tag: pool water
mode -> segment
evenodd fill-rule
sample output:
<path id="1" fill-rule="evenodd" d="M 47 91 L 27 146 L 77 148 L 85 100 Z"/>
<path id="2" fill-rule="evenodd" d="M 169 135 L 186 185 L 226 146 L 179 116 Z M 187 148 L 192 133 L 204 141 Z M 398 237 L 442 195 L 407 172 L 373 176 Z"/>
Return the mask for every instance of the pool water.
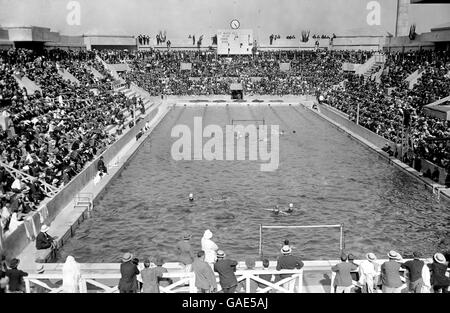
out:
<path id="1" fill-rule="evenodd" d="M 124 252 L 131 251 L 139 258 L 161 256 L 168 262 L 177 260 L 174 247 L 186 230 L 193 235 L 191 241 L 195 251 L 200 249 L 200 240 L 205 230 L 209 229 L 214 233 L 213 241 L 232 258 L 242 260 L 247 257 L 258 257 L 259 225 L 297 225 L 344 224 L 345 236 L 345 250 L 362 259 L 366 252 L 373 252 L 383 259 L 391 248 L 407 255 L 416 249 L 429 257 L 437 251 L 440 242 L 448 233 L 450 214 L 446 203 L 436 201 L 431 192 L 418 182 L 386 162 L 374 153 L 337 130 L 301 106 L 254 106 L 204 107 L 174 107 L 142 145 L 134 157 L 118 178 L 113 181 L 95 207 L 91 218 L 86 220 L 59 253 L 58 260 L 64 260 L 67 255 L 74 255 L 79 262 L 117 262 Z M 174 161 L 171 156 L 171 146 L 178 138 L 171 138 L 171 129 L 178 124 L 184 124 L 193 129 L 194 116 L 203 116 L 203 125 L 216 124 L 225 127 L 232 119 L 265 120 L 265 124 L 277 124 L 285 133 L 280 139 L 280 162 L 278 170 L 271 172 L 260 172 L 260 161 Z M 263 252 L 271 260 L 278 255 L 284 239 L 290 239 L 294 253 L 305 259 L 336 259 L 339 255 L 339 229 L 263 230 Z M 294 203 L 295 211 L 291 216 L 275 216 L 267 210 L 278 204 L 285 208 L 290 202 Z M 197 200 L 189 203 L 188 196 L 192 192 Z"/>

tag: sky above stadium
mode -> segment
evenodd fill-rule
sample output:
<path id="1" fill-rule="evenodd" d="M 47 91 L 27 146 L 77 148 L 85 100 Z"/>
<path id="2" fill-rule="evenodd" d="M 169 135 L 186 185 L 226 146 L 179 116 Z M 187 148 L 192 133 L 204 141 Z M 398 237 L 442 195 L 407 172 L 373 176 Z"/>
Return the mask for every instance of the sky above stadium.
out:
<path id="1" fill-rule="evenodd" d="M 312 33 L 329 34 L 333 33 L 340 34 L 352 30 L 359 30 L 369 35 L 375 28 L 367 24 L 367 4 L 372 0 L 78 0 L 80 7 L 80 25 L 68 25 L 67 16 L 72 11 L 67 8 L 70 0 L 0 0 L 0 26 L 43 26 L 67 35 L 94 34 L 115 35 L 134 35 L 142 33 L 153 34 L 161 30 L 166 30 L 169 37 L 176 38 L 183 37 L 187 34 L 213 34 L 219 29 L 227 29 L 231 20 L 238 19 L 243 29 L 253 29 L 255 36 L 274 33 L 284 36 L 292 34 L 299 35 L 301 31 L 309 29 Z M 433 27 L 450 21 L 450 5 L 416 5 L 409 7 L 411 22 L 417 23 L 416 30 L 419 33 L 428 31 Z M 380 5 L 381 28 L 392 33 L 395 33 L 396 7 L 396 0 L 377 0 Z"/>

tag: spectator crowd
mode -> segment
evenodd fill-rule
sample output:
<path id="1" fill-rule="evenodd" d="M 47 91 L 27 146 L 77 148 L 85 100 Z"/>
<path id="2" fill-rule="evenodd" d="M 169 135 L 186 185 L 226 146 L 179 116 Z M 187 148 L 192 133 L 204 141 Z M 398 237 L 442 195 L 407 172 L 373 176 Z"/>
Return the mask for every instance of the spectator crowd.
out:
<path id="1" fill-rule="evenodd" d="M 159 293 L 161 287 L 167 287 L 177 279 L 176 275 L 171 277 L 164 274 L 177 272 L 186 273 L 193 273 L 195 277 L 195 286 L 198 293 L 213 293 L 217 292 L 232 293 L 249 291 L 253 293 L 271 286 L 269 285 L 282 281 L 280 286 L 290 292 L 298 292 L 298 277 L 292 277 L 292 273 L 275 273 L 281 270 L 301 270 L 304 266 L 303 260 L 293 253 L 293 247 L 287 239 L 281 245 L 280 254 L 277 258 L 275 268 L 270 268 L 269 258 L 262 258 L 262 268 L 255 269 L 256 258 L 246 258 L 244 267 L 239 265 L 237 261 L 227 255 L 213 240 L 213 233 L 208 228 L 201 239 L 201 250 L 194 252 L 190 234 L 185 232 L 175 247 L 179 267 L 169 270 L 164 266 L 165 260 L 157 255 L 152 258 L 146 256 L 142 262 L 130 252 L 125 253 L 121 259 L 120 271 L 121 277 L 118 284 L 119 293 Z M 331 267 L 333 274 L 331 289 L 336 293 L 399 293 L 403 292 L 422 293 L 448 293 L 450 284 L 448 255 L 437 252 L 432 257 L 424 260 L 419 252 L 413 252 L 411 260 L 404 260 L 398 252 L 392 250 L 387 253 L 387 261 L 379 262 L 375 253 L 366 253 L 364 260 L 357 263 L 353 254 L 341 252 L 340 261 Z M 7 261 L 2 257 L 0 277 L 0 292 L 24 292 L 23 278 L 29 274 L 17 268 L 20 262 L 17 258 Z M 79 293 L 78 287 L 81 274 L 80 266 L 72 256 L 68 256 L 63 268 L 62 292 Z M 235 271 L 248 271 L 254 271 L 254 275 L 267 282 L 251 280 L 248 287 L 245 281 L 239 282 Z M 44 226 L 41 241 L 45 241 L 52 236 L 47 235 L 48 227 Z M 42 263 L 38 263 L 36 273 L 43 273 Z M 33 289 L 33 292 L 43 292 L 39 289 Z M 276 292 L 273 288 L 268 292 Z"/>
<path id="2" fill-rule="evenodd" d="M 347 75 L 344 86 L 330 90 L 324 98 L 327 103 L 349 115 L 350 119 L 356 121 L 359 107 L 359 124 L 397 144 L 401 144 L 403 139 L 405 148 L 402 155 L 395 155 L 417 169 L 421 169 L 420 159 L 423 158 L 445 169 L 450 173 L 450 122 L 426 114 L 423 107 L 428 104 L 449 96 L 450 84 L 450 78 L 448 74 L 450 70 L 450 55 L 448 51 L 418 51 L 406 53 L 388 53 L 386 64 L 379 84 L 374 81 L 353 75 Z M 405 79 L 417 70 L 422 74 L 412 89 L 409 88 L 409 84 Z M 427 173 L 431 178 L 436 178 L 436 173 Z M 450 185 L 450 177 L 447 180 Z"/>
<path id="3" fill-rule="evenodd" d="M 0 161 L 10 169 L 14 169 L 32 177 L 30 180 L 22 180 L 16 175 L 12 175 L 7 168 L 0 166 L 0 182 L 1 228 L 4 232 L 10 228 L 10 223 L 20 221 L 30 212 L 36 210 L 37 206 L 47 195 L 42 185 L 47 184 L 56 188 L 64 186 L 109 145 L 115 141 L 120 132 L 113 132 L 114 128 L 121 130 L 124 125 L 126 112 L 133 113 L 134 104 L 122 94 L 114 92 L 111 85 L 113 80 L 96 57 L 95 52 L 52 50 L 39 52 L 22 49 L 0 50 L 0 110 L 5 124 L 0 129 Z M 16 78 L 20 79 L 25 76 L 32 81 L 41 89 L 31 93 L 24 88 L 20 88 Z M 63 79 L 63 71 L 71 73 L 77 82 Z M 104 77 L 95 76 L 92 69 L 97 69 Z"/>

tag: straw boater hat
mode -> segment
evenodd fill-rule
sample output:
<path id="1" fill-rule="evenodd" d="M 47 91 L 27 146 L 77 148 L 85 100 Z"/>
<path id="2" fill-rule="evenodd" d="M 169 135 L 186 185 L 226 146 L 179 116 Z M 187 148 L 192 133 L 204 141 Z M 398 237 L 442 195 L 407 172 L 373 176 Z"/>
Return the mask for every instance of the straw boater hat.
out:
<path id="1" fill-rule="evenodd" d="M 433 257 L 435 261 L 441 264 L 445 264 L 446 259 L 444 255 L 441 253 L 437 253 L 433 255 L 435 256 Z"/>
<path id="2" fill-rule="evenodd" d="M 127 262 L 133 259 L 133 255 L 130 253 L 128 252 L 124 254 L 122 258 L 123 263 L 124 262 Z"/>
<path id="3" fill-rule="evenodd" d="M 218 250 L 217 253 L 217 258 L 224 258 L 226 254 L 225 254 L 223 250 Z"/>
<path id="4" fill-rule="evenodd" d="M 44 225 L 41 226 L 41 232 L 46 233 L 49 229 L 49 227 L 48 226 L 44 224 Z"/>
<path id="5" fill-rule="evenodd" d="M 282 247 L 281 252 L 283 254 L 290 254 L 292 251 L 291 247 L 287 245 L 286 245 Z"/>
<path id="6" fill-rule="evenodd" d="M 376 255 L 373 253 L 367 253 L 366 256 L 367 260 L 372 261 L 373 261 L 377 259 Z"/>
<path id="7" fill-rule="evenodd" d="M 400 254 L 393 250 L 392 250 L 388 253 L 388 257 L 391 259 L 400 260 L 401 258 Z"/>

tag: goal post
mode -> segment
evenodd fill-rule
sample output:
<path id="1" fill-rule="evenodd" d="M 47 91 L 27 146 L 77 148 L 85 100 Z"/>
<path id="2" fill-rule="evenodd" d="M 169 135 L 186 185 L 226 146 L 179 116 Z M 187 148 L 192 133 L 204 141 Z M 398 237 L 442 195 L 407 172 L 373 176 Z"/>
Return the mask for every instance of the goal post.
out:
<path id="1" fill-rule="evenodd" d="M 344 231 L 343 233 L 344 225 L 345 224 L 325 225 L 302 225 L 304 226 L 296 225 L 264 225 L 260 224 L 259 233 L 259 254 L 261 258 L 263 255 L 263 246 L 262 248 L 263 240 L 263 229 L 303 229 L 326 228 L 338 228 L 340 232 L 339 246 L 341 253 L 345 247 L 344 236 Z"/>

